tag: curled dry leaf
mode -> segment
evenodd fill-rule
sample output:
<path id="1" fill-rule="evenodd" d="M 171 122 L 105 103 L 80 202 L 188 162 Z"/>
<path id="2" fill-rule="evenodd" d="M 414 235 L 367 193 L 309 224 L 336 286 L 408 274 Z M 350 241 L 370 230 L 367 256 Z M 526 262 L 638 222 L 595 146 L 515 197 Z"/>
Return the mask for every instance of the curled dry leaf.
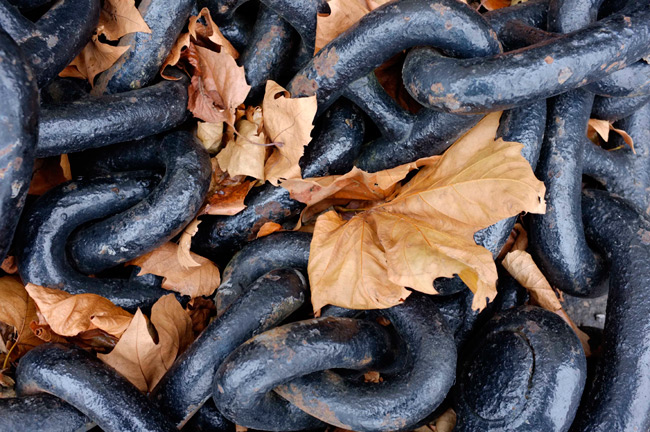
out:
<path id="1" fill-rule="evenodd" d="M 129 46 L 115 46 L 101 42 L 98 38 L 97 33 L 92 36 L 91 40 L 77 56 L 63 71 L 58 74 L 62 77 L 86 78 L 92 86 L 97 75 L 111 67 L 129 48 Z"/>
<path id="2" fill-rule="evenodd" d="M 597 142 L 597 137 L 600 136 L 605 142 L 609 142 L 609 135 L 610 131 L 617 133 L 621 136 L 626 144 L 629 145 L 635 155 L 636 153 L 632 137 L 623 130 L 615 128 L 612 123 L 606 120 L 593 119 L 589 119 L 588 124 L 587 136 L 591 141 Z"/>
<path id="3" fill-rule="evenodd" d="M 104 0 L 101 12 L 98 27 L 98 31 L 108 39 L 115 41 L 127 34 L 135 32 L 151 33 L 151 30 L 136 7 L 134 0 Z"/>
<path id="4" fill-rule="evenodd" d="M 128 326 L 132 318 L 130 313 L 115 305 L 105 298 L 94 294 L 83 294 L 73 295 L 64 291 L 28 284 L 25 288 L 35 303 L 46 322 L 56 334 L 63 336 L 75 336 L 82 332 L 99 328 L 107 333 L 117 337 L 121 336 Z"/>
<path id="5" fill-rule="evenodd" d="M 0 322 L 13 327 L 15 333 L 15 337 L 8 348 L 11 352 L 12 358 L 16 358 L 21 356 L 32 348 L 43 343 L 30 329 L 30 322 L 38 320 L 35 303 L 29 296 L 22 283 L 17 279 L 11 276 L 5 276 L 0 278 L 0 317 Z"/>
<path id="6" fill-rule="evenodd" d="M 264 180 L 265 176 L 265 162 L 267 149 L 266 142 L 266 135 L 262 132 L 258 132 L 258 124 L 243 117 L 236 123 L 237 135 L 227 143 L 224 149 L 216 156 L 220 169 L 228 173 L 231 177 L 240 176 L 248 176 L 253 177 L 259 180 Z"/>
<path id="7" fill-rule="evenodd" d="M 482 6 L 489 11 L 497 9 L 499 9 L 511 6 L 511 0 L 482 0 L 481 2 L 481 6 Z"/>
<path id="8" fill-rule="evenodd" d="M 494 140 L 501 113 L 494 113 L 487 116 L 442 155 L 430 161 L 407 184 L 399 185 L 389 198 L 357 214 L 346 210 L 344 218 L 331 211 L 318 217 L 311 246 L 308 269 L 314 309 L 330 304 L 353 309 L 369 309 L 391 307 L 410 295 L 405 286 L 427 293 L 434 293 L 433 280 L 439 277 L 450 277 L 457 274 L 474 293 L 473 309 L 482 309 L 496 294 L 497 272 L 490 252 L 475 243 L 473 237 L 475 232 L 522 211 L 541 213 L 545 211 L 544 184 L 536 179 L 530 166 L 521 154 L 522 144 Z"/>
<path id="9" fill-rule="evenodd" d="M 557 314 L 569 324 L 580 340 L 586 355 L 590 355 L 590 348 L 588 343 L 589 337 L 577 327 L 564 310 L 558 296 L 534 261 L 532 256 L 525 250 L 527 247 L 527 235 L 521 226 L 516 228 L 520 233 L 511 251 L 506 254 L 502 262 L 503 267 L 507 270 L 509 274 L 528 290 L 533 303 L 545 309 Z"/>
<path id="10" fill-rule="evenodd" d="M 153 274 L 163 277 L 162 287 L 192 297 L 211 295 L 220 283 L 219 269 L 210 260 L 190 252 L 191 258 L 200 265 L 196 267 L 184 268 L 178 260 L 179 245 L 169 242 L 148 253 L 129 262 L 128 264 L 142 267 L 138 275 Z"/>
<path id="11" fill-rule="evenodd" d="M 189 56 L 188 60 L 194 68 L 190 86 L 188 90 L 188 108 L 195 117 L 210 123 L 226 122 L 230 124 L 235 124 L 235 109 L 244 102 L 251 88 L 246 82 L 244 68 L 237 65 L 235 59 L 224 50 L 216 52 L 190 42 L 183 54 Z"/>
<path id="12" fill-rule="evenodd" d="M 43 194 L 52 188 L 66 181 L 66 173 L 64 173 L 60 157 L 54 156 L 35 160 L 32 178 L 29 189 L 28 194 L 35 195 L 41 195 Z"/>
<path id="13" fill-rule="evenodd" d="M 216 123 L 198 122 L 197 127 L 197 136 L 207 151 L 211 154 L 216 154 L 221 149 L 221 145 L 224 132 L 224 122 Z"/>
<path id="14" fill-rule="evenodd" d="M 264 223 L 260 229 L 257 234 L 257 238 L 261 238 L 262 237 L 267 236 L 275 232 L 281 231 L 283 229 L 282 225 L 278 224 L 279 223 L 272 222 L 268 222 Z"/>
<path id="15" fill-rule="evenodd" d="M 213 169 L 210 190 L 211 194 L 203 208 L 199 211 L 199 215 L 207 214 L 212 215 L 233 215 L 238 213 L 247 207 L 244 203 L 245 198 L 250 189 L 255 185 L 255 181 L 247 180 L 245 176 L 241 175 L 231 177 L 228 173 L 221 170 L 216 158 L 212 158 L 212 163 Z"/>
<path id="16" fill-rule="evenodd" d="M 300 178 L 301 174 L 299 162 L 304 153 L 304 147 L 308 145 L 311 140 L 311 132 L 313 128 L 313 121 L 317 111 L 317 103 L 316 96 L 297 98 L 291 98 L 289 93 L 282 87 L 270 79 L 266 84 L 265 94 L 262 105 L 262 109 L 264 120 L 264 129 L 268 138 L 275 146 L 264 167 L 264 175 L 266 180 L 277 186 L 279 179 Z"/>
<path id="17" fill-rule="evenodd" d="M 7 255 L 0 265 L 0 269 L 6 273 L 9 274 L 13 274 L 17 273 L 17 268 L 15 256 L 11 255 Z"/>
<path id="18" fill-rule="evenodd" d="M 216 314 L 216 307 L 212 299 L 204 297 L 197 297 L 190 300 L 187 305 L 186 309 L 192 321 L 192 329 L 195 336 L 198 336 L 207 326 L 211 317 Z"/>
<path id="19" fill-rule="evenodd" d="M 190 252 L 191 244 L 191 240 L 198 230 L 198 227 L 201 221 L 195 218 L 185 229 L 181 235 L 179 240 L 177 252 L 177 258 L 180 264 L 183 268 L 198 267 L 201 265 L 194 260 Z"/>
<path id="20" fill-rule="evenodd" d="M 235 59 L 239 59 L 239 53 L 223 35 L 212 19 L 208 8 L 204 7 L 199 13 L 199 15 L 190 17 L 188 25 L 188 32 L 199 45 L 219 51 L 224 51 Z M 206 24 L 203 24 L 200 19 L 204 20 Z"/>
<path id="21" fill-rule="evenodd" d="M 176 358 L 193 340 L 192 323 L 189 316 L 172 294 L 160 298 L 152 307 L 151 320 L 156 332 L 152 335 L 146 318 L 139 309 L 134 316 L 130 324 L 111 352 L 105 355 L 97 355 L 101 360 L 115 369 L 143 392 L 148 392 L 154 387 L 170 367 Z"/>

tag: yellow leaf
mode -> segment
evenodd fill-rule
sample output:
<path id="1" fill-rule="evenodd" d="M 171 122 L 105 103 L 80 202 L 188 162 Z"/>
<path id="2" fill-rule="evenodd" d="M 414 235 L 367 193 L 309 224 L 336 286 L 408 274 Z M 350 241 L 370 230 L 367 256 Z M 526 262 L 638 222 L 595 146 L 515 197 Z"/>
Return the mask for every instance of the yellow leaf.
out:
<path id="1" fill-rule="evenodd" d="M 264 169 L 265 178 L 276 186 L 279 179 L 298 178 L 302 177 L 298 162 L 304 153 L 304 147 L 308 145 L 311 140 L 311 131 L 313 127 L 313 122 L 317 109 L 317 101 L 315 96 L 300 98 L 291 98 L 288 92 L 282 87 L 273 81 L 269 80 L 266 85 L 265 94 L 262 105 L 262 109 L 264 120 L 264 127 L 267 136 L 275 146 L 273 152 L 266 162 Z"/>
<path id="2" fill-rule="evenodd" d="M 335 212 L 330 211 L 318 217 L 312 240 L 308 268 L 313 308 L 317 310 L 326 305 L 331 304 L 353 309 L 386 308 L 398 304 L 409 296 L 410 292 L 403 287 L 392 282 L 387 278 L 388 264 L 375 230 L 362 214 L 346 222 Z"/>
<path id="3" fill-rule="evenodd" d="M 180 264 L 183 268 L 200 267 L 201 264 L 195 261 L 190 252 L 192 238 L 198 230 L 198 226 L 202 221 L 195 218 L 185 229 L 181 235 L 179 240 L 177 252 L 177 258 Z"/>
<path id="4" fill-rule="evenodd" d="M 100 16 L 98 27 L 101 34 L 105 35 L 107 39 L 115 41 L 126 34 L 136 32 L 151 33 L 151 30 L 136 7 L 134 0 L 105 0 Z"/>
<path id="5" fill-rule="evenodd" d="M 211 295 L 219 285 L 220 281 L 219 269 L 210 260 L 190 252 L 191 258 L 198 263 L 199 267 L 184 268 L 178 260 L 178 245 L 169 242 L 148 253 L 129 262 L 129 264 L 141 267 L 140 275 L 151 273 L 163 277 L 162 287 L 192 297 Z"/>
<path id="6" fill-rule="evenodd" d="M 94 294 L 83 294 L 73 295 L 63 291 L 39 286 L 28 283 L 25 288 L 35 303 L 44 318 L 54 332 L 62 336 L 75 336 L 82 332 L 98 328 L 109 334 L 119 337 L 127 328 L 132 318 L 131 314 L 102 297 Z"/>
<path id="7" fill-rule="evenodd" d="M 235 109 L 244 102 L 251 88 L 246 82 L 244 68 L 237 65 L 235 59 L 224 50 L 218 52 L 190 43 L 186 51 L 191 63 L 195 68 L 195 73 L 192 77 L 188 93 L 188 108 L 196 118 L 212 123 L 226 122 L 230 124 L 235 124 Z"/>
<path id="8" fill-rule="evenodd" d="M 232 177 L 240 175 L 253 177 L 259 180 L 264 180 L 264 166 L 267 150 L 264 132 L 258 133 L 258 125 L 243 117 L 237 122 L 236 126 L 238 135 L 228 142 L 225 147 L 216 157 L 219 163 L 221 170 L 226 171 Z"/>
<path id="9" fill-rule="evenodd" d="M 41 344 L 43 342 L 30 330 L 30 322 L 38 320 L 35 303 L 29 296 L 22 283 L 15 278 L 10 276 L 0 277 L 0 312 L 0 322 L 4 323 L 13 327 L 17 335 L 12 344 L 18 344 L 16 349 L 12 350 L 12 355 L 19 357 L 33 347 Z"/>
<path id="10" fill-rule="evenodd" d="M 130 47 L 128 46 L 115 46 L 100 42 L 97 34 L 93 34 L 91 40 L 75 58 L 59 75 L 62 77 L 82 77 L 87 79 L 92 87 L 96 75 L 110 68 Z"/>
<path id="11" fill-rule="evenodd" d="M 211 154 L 216 154 L 221 148 L 221 144 L 223 136 L 224 122 L 216 123 L 198 122 L 197 127 L 197 136 L 207 151 Z"/>
<path id="12" fill-rule="evenodd" d="M 408 294 L 406 287 L 429 293 L 434 292 L 432 285 L 434 278 L 458 274 L 474 293 L 473 309 L 482 309 L 496 294 L 497 272 L 490 253 L 473 242 L 475 232 L 522 211 L 541 213 L 545 211 L 544 184 L 536 179 L 530 166 L 521 154 L 522 144 L 494 140 L 501 113 L 489 115 L 438 158 L 429 160 L 409 182 L 401 186 L 385 202 L 376 204 L 346 221 L 332 211 L 317 218 L 310 252 L 309 271 L 314 309 L 330 304 L 355 309 L 383 308 L 395 305 Z"/>
<path id="13" fill-rule="evenodd" d="M 129 326 L 111 352 L 105 355 L 97 355 L 101 360 L 115 369 L 143 392 L 148 392 L 154 387 L 170 367 L 176 358 L 192 341 L 192 325 L 190 317 L 174 297 L 170 294 L 159 299 L 152 308 L 151 321 L 154 326 L 158 336 L 158 343 L 154 342 L 146 317 L 138 309 Z"/>

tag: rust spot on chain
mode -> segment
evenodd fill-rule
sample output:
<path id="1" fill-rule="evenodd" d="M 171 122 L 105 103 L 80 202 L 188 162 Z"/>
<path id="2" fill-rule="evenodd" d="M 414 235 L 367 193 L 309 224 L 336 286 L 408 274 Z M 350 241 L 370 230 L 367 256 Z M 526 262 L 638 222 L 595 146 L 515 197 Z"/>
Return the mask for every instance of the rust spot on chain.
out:
<path id="1" fill-rule="evenodd" d="M 547 64 L 551 64 L 555 61 L 554 60 L 551 56 L 547 56 L 544 60 Z"/>
<path id="2" fill-rule="evenodd" d="M 340 58 L 336 51 L 336 47 L 333 47 L 326 50 L 321 54 L 317 55 L 314 59 L 314 67 L 318 76 L 323 77 L 332 78 L 336 75 L 335 68 Z"/>

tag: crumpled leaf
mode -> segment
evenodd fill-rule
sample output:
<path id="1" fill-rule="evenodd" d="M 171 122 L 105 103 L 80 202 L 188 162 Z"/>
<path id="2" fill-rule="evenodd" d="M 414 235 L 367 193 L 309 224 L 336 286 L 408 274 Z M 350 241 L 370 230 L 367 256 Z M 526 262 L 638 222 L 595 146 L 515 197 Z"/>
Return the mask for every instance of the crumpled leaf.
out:
<path id="1" fill-rule="evenodd" d="M 14 277 L 8 276 L 0 277 L 0 315 L 0 322 L 13 326 L 16 336 L 12 342 L 12 346 L 16 344 L 16 348 L 11 349 L 12 358 L 16 358 L 21 356 L 32 348 L 43 343 L 30 329 L 30 323 L 38 319 L 36 312 L 36 306 L 33 300 L 29 296 L 22 283 Z"/>
<path id="2" fill-rule="evenodd" d="M 516 228 L 520 233 L 517 238 L 511 251 L 506 254 L 502 262 L 503 267 L 507 270 L 509 274 L 528 290 L 533 303 L 545 309 L 557 314 L 569 324 L 579 338 L 581 342 L 586 355 L 590 355 L 589 339 L 588 335 L 580 330 L 565 312 L 559 299 L 556 293 L 534 261 L 532 256 L 526 251 L 527 245 L 527 237 L 526 233 L 521 226 Z"/>
<path id="3" fill-rule="evenodd" d="M 104 35 L 107 39 L 115 41 L 129 33 L 136 32 L 151 33 L 151 30 L 136 7 L 134 0 L 105 0 L 100 14 L 100 18 L 98 26 L 98 32 Z"/>
<path id="4" fill-rule="evenodd" d="M 32 179 L 29 188 L 28 194 L 35 195 L 41 195 L 43 194 L 52 188 L 68 180 L 64 171 L 61 157 L 54 156 L 35 160 L 34 165 Z"/>
<path id="5" fill-rule="evenodd" d="M 200 266 L 187 268 L 183 267 L 177 258 L 179 245 L 169 242 L 148 253 L 129 262 L 128 264 L 142 267 L 138 275 L 153 274 L 163 277 L 162 287 L 192 297 L 207 296 L 213 293 L 220 283 L 220 275 L 219 270 L 210 260 L 190 252 L 191 258 Z"/>
<path id="6" fill-rule="evenodd" d="M 228 173 L 221 170 L 217 161 L 217 157 L 212 159 L 213 170 L 209 196 L 206 203 L 203 208 L 199 211 L 199 215 L 209 214 L 210 215 L 234 215 L 246 208 L 244 201 L 247 194 L 255 184 L 255 181 L 247 180 L 247 176 L 241 175 L 231 177 Z"/>
<path id="7" fill-rule="evenodd" d="M 121 336 L 128 326 L 132 317 L 130 313 L 115 305 L 105 298 L 94 294 L 83 294 L 73 295 L 63 291 L 35 285 L 30 283 L 25 288 L 35 303 L 47 323 L 56 334 L 63 336 L 75 336 L 82 332 L 99 328 L 107 333 L 117 337 Z"/>
<path id="8" fill-rule="evenodd" d="M 332 40 L 358 22 L 365 14 L 392 0 L 328 0 L 327 4 L 330 10 L 330 14 L 317 14 L 317 21 L 315 47 L 315 53 L 319 51 Z"/>
<path id="9" fill-rule="evenodd" d="M 190 62 L 194 68 L 190 86 L 188 90 L 188 108 L 195 117 L 210 123 L 226 122 L 230 124 L 235 124 L 235 109 L 244 102 L 251 88 L 246 82 L 244 68 L 237 65 L 235 59 L 224 50 L 216 52 L 190 42 L 183 54 L 188 56 Z"/>
<path id="10" fill-rule="evenodd" d="M 385 170 L 372 173 L 366 172 L 356 167 L 344 175 L 335 175 L 317 178 L 297 179 L 288 179 L 281 182 L 281 186 L 290 191 L 292 198 L 307 204 L 302 213 L 301 220 L 305 222 L 310 220 L 316 214 L 332 206 L 358 202 L 357 208 L 363 206 L 362 202 L 370 203 L 385 200 L 395 192 L 397 183 L 404 179 L 409 172 L 420 167 L 437 163 L 439 156 L 433 156 Z"/>
<path id="11" fill-rule="evenodd" d="M 151 320 L 157 334 L 157 339 L 152 335 L 146 318 L 138 308 L 130 324 L 112 351 L 108 354 L 99 354 L 98 357 L 117 371 L 143 392 L 151 391 L 165 373 L 169 369 L 176 358 L 193 340 L 192 323 L 189 316 L 172 294 L 160 298 L 152 307 Z"/>
<path id="12" fill-rule="evenodd" d="M 98 34 L 96 33 L 92 36 L 91 40 L 64 70 L 58 74 L 62 77 L 86 78 L 91 85 L 94 85 L 94 80 L 97 75 L 111 67 L 130 47 L 128 46 L 115 46 L 101 42 L 98 38 Z"/>
<path id="13" fill-rule="evenodd" d="M 209 325 L 210 317 L 216 314 L 216 307 L 213 300 L 211 298 L 201 297 L 197 297 L 190 300 L 186 306 L 186 310 L 191 318 L 194 335 L 197 336 Z"/>
<path id="14" fill-rule="evenodd" d="M 626 144 L 629 145 L 635 155 L 636 153 L 634 146 L 634 142 L 631 136 L 623 130 L 615 128 L 612 123 L 606 120 L 593 119 L 589 119 L 588 124 L 587 137 L 591 140 L 595 142 L 597 141 L 597 136 L 600 136 L 605 142 L 609 142 L 609 135 L 610 131 L 617 133 L 621 136 Z"/>
<path id="15" fill-rule="evenodd" d="M 188 33 L 202 46 L 209 48 L 213 48 L 216 50 L 223 50 L 235 59 L 239 59 L 239 53 L 227 39 L 223 35 L 212 19 L 208 8 L 204 7 L 199 13 L 199 15 L 190 17 L 188 27 Z M 206 24 L 204 24 L 199 21 L 202 17 L 205 20 Z"/>
<path id="16" fill-rule="evenodd" d="M 331 211 L 318 217 L 311 245 L 308 269 L 314 309 L 330 304 L 353 309 L 369 309 L 391 307 L 409 296 L 406 287 L 433 294 L 433 280 L 439 277 L 451 277 L 456 273 L 474 293 L 473 309 L 482 309 L 496 294 L 497 273 L 490 252 L 474 243 L 473 236 L 475 232 L 522 211 L 541 213 L 545 211 L 544 184 L 536 179 L 530 166 L 521 154 L 522 145 L 495 139 L 500 113 L 489 115 L 438 158 L 420 169 L 407 184 L 398 187 L 391 197 L 358 214 L 344 211 L 345 219 Z"/>
<path id="17" fill-rule="evenodd" d="M 304 147 L 308 145 L 311 140 L 311 132 L 313 128 L 313 121 L 317 111 L 317 103 L 316 96 L 297 98 L 291 98 L 289 93 L 282 87 L 270 79 L 266 85 L 265 94 L 262 105 L 262 109 L 264 121 L 264 129 L 268 137 L 275 146 L 271 155 L 267 160 L 264 169 L 265 179 L 276 186 L 279 179 L 300 178 L 301 174 L 299 162 L 304 153 Z"/>
<path id="18" fill-rule="evenodd" d="M 221 148 L 222 139 L 224 134 L 224 122 L 216 123 L 198 122 L 197 127 L 197 136 L 207 151 L 211 154 L 216 154 Z"/>
<path id="19" fill-rule="evenodd" d="M 243 118 L 237 121 L 236 128 L 238 133 L 228 142 L 223 150 L 216 156 L 220 169 L 228 173 L 231 177 L 240 176 L 248 176 L 253 177 L 259 180 L 264 180 L 264 166 L 267 152 L 266 139 L 264 132 L 259 132 L 259 124 L 252 121 L 247 118 Z"/>

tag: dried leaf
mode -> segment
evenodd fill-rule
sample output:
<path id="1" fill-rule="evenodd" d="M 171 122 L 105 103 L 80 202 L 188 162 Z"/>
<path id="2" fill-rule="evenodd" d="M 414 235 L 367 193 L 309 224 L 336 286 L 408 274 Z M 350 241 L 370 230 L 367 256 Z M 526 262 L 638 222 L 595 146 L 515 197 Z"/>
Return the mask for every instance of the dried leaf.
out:
<path id="1" fill-rule="evenodd" d="M 596 135 L 600 136 L 605 142 L 609 142 L 609 132 L 613 131 L 621 136 L 626 144 L 630 146 L 634 154 L 636 154 L 632 137 L 623 130 L 615 128 L 612 123 L 606 120 L 593 119 L 589 119 L 588 124 L 587 137 L 593 141 L 596 141 L 597 137 Z"/>
<path id="2" fill-rule="evenodd" d="M 221 149 L 224 127 L 224 123 L 214 123 L 198 122 L 197 127 L 197 136 L 207 151 L 211 154 L 216 154 Z"/>
<path id="3" fill-rule="evenodd" d="M 148 392 L 154 387 L 170 367 L 176 358 L 193 340 L 191 319 L 172 294 L 160 298 L 152 307 L 151 320 L 157 332 L 157 344 L 154 340 L 146 318 L 139 309 L 134 316 L 130 324 L 113 350 L 109 354 L 97 356 L 103 361 L 115 369 L 143 392 Z"/>
<path id="4" fill-rule="evenodd" d="M 244 102 L 251 88 L 246 82 L 244 68 L 237 65 L 235 59 L 225 51 L 218 52 L 190 43 L 184 54 L 190 57 L 189 61 L 195 68 L 195 72 L 192 77 L 191 84 L 188 90 L 188 108 L 194 116 L 210 123 L 226 122 L 230 124 L 235 124 L 235 109 Z"/>
<path id="5" fill-rule="evenodd" d="M 272 222 L 268 222 L 264 223 L 257 233 L 257 238 L 259 238 L 267 236 L 275 232 L 279 231 L 283 229 L 282 225 L 278 224 L 279 223 Z"/>
<path id="6" fill-rule="evenodd" d="M 364 374 L 364 382 L 378 383 L 383 382 L 383 379 L 378 371 L 369 371 Z"/>
<path id="7" fill-rule="evenodd" d="M 276 186 L 279 179 L 300 178 L 301 174 L 299 162 L 304 153 L 304 147 L 308 145 L 311 140 L 311 132 L 313 128 L 313 122 L 317 109 L 317 101 L 315 96 L 300 98 L 291 98 L 288 92 L 282 87 L 273 81 L 269 80 L 266 85 L 265 94 L 262 105 L 262 110 L 264 118 L 264 128 L 267 136 L 275 146 L 273 152 L 266 162 L 264 169 L 266 179 Z"/>
<path id="8" fill-rule="evenodd" d="M 151 33 L 151 30 L 136 7 L 134 0 L 105 0 L 100 14 L 100 18 L 98 26 L 99 33 L 104 35 L 107 39 L 115 41 L 126 34 L 136 32 Z"/>
<path id="9" fill-rule="evenodd" d="M 329 0 L 328 5 L 330 10 L 330 14 L 317 14 L 317 21 L 315 47 L 315 53 L 319 51 L 326 45 L 357 22 L 371 10 L 365 3 L 352 0 Z"/>
<path id="10" fill-rule="evenodd" d="M 7 255 L 0 265 L 0 269 L 8 274 L 13 274 L 17 273 L 17 268 L 15 256 L 11 255 Z"/>
<path id="11" fill-rule="evenodd" d="M 217 215 L 222 215 L 229 216 L 237 214 L 246 208 L 244 201 L 249 191 L 255 185 L 255 181 L 244 181 L 238 184 L 218 189 L 213 195 L 208 198 L 208 201 L 204 209 L 200 214 Z"/>
<path id="12" fill-rule="evenodd" d="M 94 294 L 83 294 L 73 295 L 63 291 L 39 286 L 28 283 L 25 288 L 33 300 L 46 321 L 54 332 L 62 336 L 75 336 L 82 332 L 98 328 L 112 335 L 119 337 L 127 329 L 133 315 L 102 297 Z"/>
<path id="13" fill-rule="evenodd" d="M 190 42 L 190 33 L 182 33 L 178 38 L 172 47 L 168 55 L 162 65 L 160 71 L 161 76 L 165 79 L 170 80 L 176 80 L 181 79 L 173 76 L 165 75 L 165 70 L 167 66 L 173 66 L 177 65 L 182 55 L 183 50 L 189 46 Z"/>
<path id="14" fill-rule="evenodd" d="M 194 40 L 207 48 L 215 48 L 220 51 L 224 51 L 235 59 L 239 59 L 239 54 L 229 41 L 225 38 L 217 26 L 212 19 L 209 11 L 207 7 L 204 7 L 199 13 L 199 15 L 190 17 L 188 27 L 188 32 L 194 39 Z M 205 25 L 198 21 L 202 18 L 206 21 Z M 208 45 L 208 41 L 212 42 L 212 46 Z"/>
<path id="15" fill-rule="evenodd" d="M 200 297 L 195 297 L 187 305 L 186 310 L 191 318 L 194 335 L 198 336 L 207 326 L 211 316 L 216 315 L 216 307 L 214 303 L 210 298 Z"/>
<path id="16" fill-rule="evenodd" d="M 496 294 L 497 273 L 490 252 L 474 243 L 473 236 L 475 232 L 522 211 L 541 213 L 545 211 L 543 183 L 537 180 L 529 164 L 521 155 L 522 144 L 494 140 L 499 121 L 500 112 L 489 115 L 438 158 L 420 169 L 418 173 L 384 202 L 375 204 L 369 209 L 346 220 L 332 211 L 318 217 L 311 246 L 308 268 L 314 309 L 330 304 L 353 309 L 371 309 L 394 306 L 408 296 L 407 287 L 434 294 L 433 280 L 439 277 L 450 277 L 457 274 L 475 294 L 472 307 L 481 310 Z"/>
<path id="17" fill-rule="evenodd" d="M 141 267 L 140 275 L 151 273 L 163 277 L 162 287 L 192 297 L 211 295 L 220 283 L 219 269 L 209 260 L 194 253 L 190 252 L 191 258 L 198 263 L 199 267 L 183 268 L 178 259 L 178 245 L 169 242 L 148 253 L 129 262 L 128 264 Z"/>
<path id="18" fill-rule="evenodd" d="M 7 324 L 13 327 L 16 335 L 11 345 L 19 344 L 12 350 L 12 358 L 17 358 L 42 342 L 30 329 L 30 322 L 38 319 L 34 302 L 29 296 L 22 283 L 12 276 L 0 277 L 0 312 L 0 322 Z"/>
<path id="19" fill-rule="evenodd" d="M 198 267 L 201 265 L 194 260 L 190 252 L 192 238 L 198 230 L 198 227 L 201 221 L 195 218 L 185 229 L 181 235 L 179 240 L 177 252 L 177 258 L 180 264 L 183 268 Z"/>
<path id="20" fill-rule="evenodd" d="M 551 286 L 528 252 L 526 252 L 527 242 L 522 241 L 515 244 L 512 251 L 508 252 L 502 262 L 503 267 L 508 271 L 508 273 L 527 289 L 534 304 L 557 314 L 567 322 L 578 336 L 581 342 L 586 355 L 590 355 L 590 348 L 588 343 L 589 337 L 577 327 L 563 309 L 560 300 Z"/>
<path id="21" fill-rule="evenodd" d="M 457 420 L 457 416 L 455 412 L 452 408 L 449 408 L 435 421 L 434 432 L 452 432 L 456 425 Z"/>
<path id="22" fill-rule="evenodd" d="M 259 180 L 264 180 L 265 160 L 267 151 L 265 134 L 262 132 L 258 134 L 258 125 L 243 117 L 237 122 L 236 127 L 238 133 L 236 137 L 228 142 L 223 150 L 216 156 L 220 168 L 232 177 L 240 175 L 253 177 Z"/>
<path id="23" fill-rule="evenodd" d="M 72 180 L 72 176 L 70 164 L 69 159 L 67 154 L 61 154 L 60 157 L 60 166 L 64 177 L 66 181 Z"/>
<path id="24" fill-rule="evenodd" d="M 34 165 L 32 179 L 29 188 L 28 194 L 35 195 L 41 195 L 43 194 L 52 188 L 66 181 L 65 174 L 62 167 L 60 158 L 56 156 L 40 159 L 36 159 Z"/>
<path id="25" fill-rule="evenodd" d="M 32 321 L 30 324 L 30 328 L 37 337 L 44 342 L 67 343 L 68 341 L 67 339 L 53 332 L 49 324 L 45 323 L 47 322 L 40 323 L 36 321 Z"/>
<path id="26" fill-rule="evenodd" d="M 84 78 L 88 80 L 91 85 L 94 85 L 94 80 L 97 75 L 111 67 L 130 47 L 128 46 L 115 46 L 100 42 L 96 33 L 92 36 L 91 40 L 67 67 L 63 71 L 59 73 L 59 76 L 64 77 Z"/>
<path id="27" fill-rule="evenodd" d="M 511 0 L 482 0 L 481 2 L 481 6 L 482 6 L 489 11 L 506 7 L 509 7 L 511 4 Z"/>

